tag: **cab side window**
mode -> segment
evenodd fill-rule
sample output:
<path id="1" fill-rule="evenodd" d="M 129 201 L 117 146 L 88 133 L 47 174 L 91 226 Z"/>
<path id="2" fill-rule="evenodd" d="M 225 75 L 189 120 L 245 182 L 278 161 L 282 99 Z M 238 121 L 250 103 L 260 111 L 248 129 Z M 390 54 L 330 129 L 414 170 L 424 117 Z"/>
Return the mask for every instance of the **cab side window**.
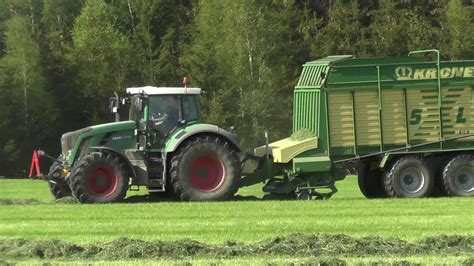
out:
<path id="1" fill-rule="evenodd" d="M 183 107 L 183 119 L 187 121 L 195 121 L 199 119 L 199 117 L 197 108 L 196 97 L 187 95 L 183 97 L 183 103 L 182 101 Z"/>

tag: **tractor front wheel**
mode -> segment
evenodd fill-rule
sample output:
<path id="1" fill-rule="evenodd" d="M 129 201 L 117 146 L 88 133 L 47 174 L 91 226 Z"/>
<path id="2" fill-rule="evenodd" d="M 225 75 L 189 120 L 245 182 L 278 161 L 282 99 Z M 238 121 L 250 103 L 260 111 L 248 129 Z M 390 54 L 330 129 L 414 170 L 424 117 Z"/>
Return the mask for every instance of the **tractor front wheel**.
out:
<path id="1" fill-rule="evenodd" d="M 59 163 L 58 162 L 54 162 L 51 166 L 49 170 L 49 172 L 47 176 L 48 181 L 48 185 L 51 193 L 54 197 L 55 199 L 59 199 L 64 197 L 71 196 L 71 190 L 67 182 L 62 177 L 63 166 Z"/>
<path id="2" fill-rule="evenodd" d="M 178 150 L 171 160 L 170 178 L 175 192 L 182 200 L 195 201 L 225 200 L 233 197 L 238 190 L 241 170 L 238 155 L 231 145 L 218 137 L 210 136 L 194 137 L 185 143 Z"/>
<path id="3" fill-rule="evenodd" d="M 120 162 L 119 158 L 111 154 L 99 152 L 95 152 L 81 158 L 74 166 L 70 178 L 70 186 L 74 197 L 81 203 L 104 203 L 121 201 L 125 197 L 128 187 L 129 180 L 127 171 L 123 163 Z"/>

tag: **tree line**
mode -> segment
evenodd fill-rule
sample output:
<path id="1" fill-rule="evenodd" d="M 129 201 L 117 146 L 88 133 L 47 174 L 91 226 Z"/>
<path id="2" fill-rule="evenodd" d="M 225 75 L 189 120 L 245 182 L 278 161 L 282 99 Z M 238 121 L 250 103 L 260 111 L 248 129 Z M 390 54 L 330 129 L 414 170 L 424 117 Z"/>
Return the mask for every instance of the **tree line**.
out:
<path id="1" fill-rule="evenodd" d="M 59 140 L 62 133 L 94 124 L 112 121 L 114 116 L 108 112 L 107 100 L 115 91 L 124 96 L 126 87 L 150 85 L 157 86 L 181 86 L 182 76 L 190 76 L 190 85 L 203 88 L 207 93 L 201 97 L 201 105 L 207 122 L 217 124 L 224 128 L 234 126 L 244 148 L 249 149 L 262 143 L 264 131 L 268 131 L 272 140 L 288 136 L 291 132 L 292 106 L 292 93 L 304 62 L 335 54 L 351 54 L 358 57 L 406 55 L 410 50 L 436 48 L 441 50 L 443 59 L 474 59 L 474 37 L 473 2 L 469 0 L 378 1 L 374 0 L 237 0 L 0 0 L 0 176 L 21 176 L 28 167 L 32 150 L 39 147 L 53 154 L 60 154 Z"/>

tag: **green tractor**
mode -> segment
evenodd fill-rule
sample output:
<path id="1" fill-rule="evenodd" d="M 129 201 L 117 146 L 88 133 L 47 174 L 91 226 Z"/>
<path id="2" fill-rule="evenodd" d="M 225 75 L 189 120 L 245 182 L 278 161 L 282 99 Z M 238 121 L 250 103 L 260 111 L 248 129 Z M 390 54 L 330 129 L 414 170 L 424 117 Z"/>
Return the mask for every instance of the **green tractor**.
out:
<path id="1" fill-rule="evenodd" d="M 225 130 L 214 125 L 202 123 L 197 97 L 202 93 L 200 88 L 192 88 L 154 87 L 127 88 L 128 97 L 122 99 L 116 96 L 110 99 L 110 107 L 112 112 L 116 113 L 116 122 L 92 126 L 64 134 L 61 139 L 62 152 L 59 158 L 55 158 L 48 175 L 48 181 L 51 192 L 56 199 L 71 195 L 82 203 L 103 203 L 120 201 L 126 196 L 127 190 L 136 187 L 145 186 L 150 193 L 166 192 L 188 201 L 224 200 L 232 197 L 238 191 L 241 171 L 238 153 L 240 151 L 236 136 L 231 130 Z M 123 104 L 129 104 L 129 118 L 126 122 L 119 119 L 119 107 Z M 51 157 L 42 152 L 43 156 Z"/>

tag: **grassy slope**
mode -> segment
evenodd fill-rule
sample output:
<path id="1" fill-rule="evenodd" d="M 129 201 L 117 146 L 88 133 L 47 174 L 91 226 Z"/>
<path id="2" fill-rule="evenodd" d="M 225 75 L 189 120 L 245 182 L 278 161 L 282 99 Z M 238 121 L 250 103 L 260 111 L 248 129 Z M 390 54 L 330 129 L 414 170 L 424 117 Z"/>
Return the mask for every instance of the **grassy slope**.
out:
<path id="1" fill-rule="evenodd" d="M 120 236 L 144 239 L 160 239 L 164 240 L 190 238 L 209 243 L 220 243 L 230 239 L 251 242 L 295 232 L 310 234 L 315 233 L 341 233 L 357 237 L 373 235 L 398 237 L 407 240 L 414 240 L 427 236 L 446 234 L 450 235 L 457 234 L 474 235 L 472 223 L 474 216 L 472 209 L 474 198 L 404 199 L 368 200 L 363 198 L 358 189 L 354 178 L 350 178 L 346 181 L 338 183 L 339 192 L 329 201 L 247 201 L 200 203 L 163 202 L 157 201 L 149 203 L 131 203 L 144 200 L 138 196 L 132 196 L 128 204 L 88 205 L 63 204 L 15 205 L 0 205 L 0 238 L 11 237 L 20 237 L 32 239 L 60 239 L 83 243 L 95 241 L 108 241 Z M 46 183 L 42 181 L 18 180 L 0 180 L 0 197 L 13 199 L 30 198 L 51 202 Z M 241 191 L 241 195 L 260 194 L 259 187 L 252 187 Z"/>

